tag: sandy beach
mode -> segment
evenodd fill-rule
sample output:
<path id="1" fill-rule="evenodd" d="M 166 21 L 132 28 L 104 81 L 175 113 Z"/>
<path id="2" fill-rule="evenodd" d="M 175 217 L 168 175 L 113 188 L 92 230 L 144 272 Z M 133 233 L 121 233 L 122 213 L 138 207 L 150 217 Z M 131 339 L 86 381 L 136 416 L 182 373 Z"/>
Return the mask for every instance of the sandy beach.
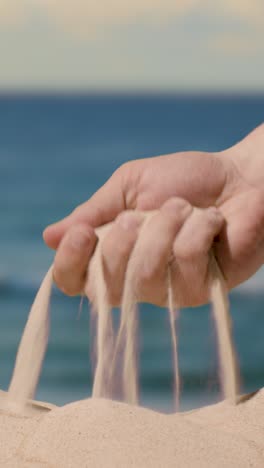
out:
<path id="1" fill-rule="evenodd" d="M 172 468 L 176 466 L 182 468 L 264 468 L 264 389 L 242 398 L 237 398 L 236 379 L 236 367 L 233 352 L 229 312 L 223 280 L 218 270 L 214 274 L 214 290 L 213 303 L 219 318 L 219 348 L 222 353 L 223 394 L 228 398 L 221 403 L 185 413 L 163 414 L 132 404 L 113 401 L 107 393 L 105 377 L 109 366 L 111 354 L 105 346 L 112 325 L 109 321 L 109 305 L 106 300 L 104 277 L 100 267 L 102 261 L 99 241 L 88 272 L 93 274 L 97 285 L 98 325 L 98 360 L 96 373 L 99 393 L 93 391 L 93 398 L 78 401 L 59 407 L 30 400 L 35 393 L 49 336 L 49 301 L 52 288 L 53 266 L 44 279 L 31 309 L 18 351 L 16 362 L 8 393 L 0 392 L 0 418 L 1 422 L 0 465 L 9 468 L 39 468 L 43 467 L 58 468 Z M 125 360 L 122 381 L 125 389 L 124 400 L 133 403 L 135 399 L 130 397 L 131 389 L 136 388 L 137 370 L 133 359 L 137 341 L 132 321 L 134 303 L 130 288 L 133 280 L 128 275 L 128 293 L 124 295 L 121 320 L 126 325 Z M 110 399 L 101 398 L 106 394 Z"/>
<path id="2" fill-rule="evenodd" d="M 174 95 L 138 94 L 116 96 L 111 94 L 53 95 L 32 94 L 1 94 L 0 116 L 1 120 L 0 159 L 2 214 L 2 248 L 0 277 L 1 301 L 1 388 L 8 388 L 19 337 L 26 321 L 26 313 L 42 277 L 53 257 L 40 238 L 44 226 L 59 219 L 79 203 L 88 199 L 105 183 L 109 176 L 133 158 L 137 160 L 157 155 L 197 150 L 223 153 L 263 121 L 264 102 L 261 93 L 253 96 Z M 88 362 L 88 350 L 92 348 L 92 333 L 86 308 L 79 314 L 79 299 L 68 299 L 56 292 L 52 307 L 50 345 L 46 358 L 43 376 L 38 387 L 38 398 L 54 402 L 60 406 L 29 404 L 23 414 L 16 406 L 17 401 L 34 397 L 46 344 L 48 326 L 40 328 L 34 324 L 30 329 L 36 331 L 37 339 L 29 342 L 10 394 L 15 400 L 14 406 L 1 404 L 7 395 L 0 392 L 0 468 L 77 467 L 141 468 L 156 467 L 264 467 L 264 389 L 234 407 L 226 401 L 182 414 L 163 414 L 140 407 L 98 398 L 82 400 L 92 393 L 94 359 Z M 223 370 L 217 361 L 221 356 L 216 347 L 216 335 L 211 326 L 211 314 L 207 307 L 200 310 L 189 310 L 179 315 L 180 376 L 183 383 L 180 403 L 184 408 L 215 400 Z M 139 378 L 140 399 L 146 406 L 173 411 L 171 342 L 167 316 L 162 310 L 151 310 L 143 303 L 140 318 L 140 338 L 144 344 L 140 348 Z M 255 279 L 232 292 L 231 301 L 235 343 L 240 364 L 243 393 L 263 387 L 263 268 Z M 7 50 L 13 42 L 12 37 L 21 42 L 16 49 L 18 56 L 35 59 L 37 54 L 25 50 L 37 43 L 34 38 L 22 47 L 21 34 L 12 32 L 6 39 Z M 168 177 L 161 171 L 156 171 L 166 190 L 172 172 L 168 169 Z M 174 185 L 178 197 L 178 186 L 185 172 L 175 170 Z M 164 70 L 171 70 L 171 56 L 167 53 L 168 67 L 163 65 L 154 76 L 156 80 Z M 38 28 L 36 14 L 32 14 L 32 38 Z M 238 242 L 247 230 L 238 222 Z M 46 44 L 54 46 L 57 40 L 52 41 L 50 24 Z M 172 41 L 169 28 L 167 52 L 179 40 Z M 197 32 L 201 29 L 201 13 L 197 10 Z M 209 178 L 203 177 L 201 190 L 194 193 L 199 196 Z M 242 216 L 249 203 L 247 196 L 241 208 Z M 137 26 L 132 37 L 142 38 Z M 263 173 L 262 166 L 256 170 L 257 180 Z M 195 58 L 195 71 L 192 75 L 197 83 L 197 62 Z M 91 57 L 80 47 L 80 57 Z M 151 172 L 150 188 L 157 185 Z M 248 219 L 256 212 L 252 204 Z M 195 30 L 195 18 L 191 18 L 191 27 Z M 44 343 L 37 359 L 38 345 Z M 223 356 L 222 361 L 229 366 L 230 361 Z M 122 71 L 126 63 L 121 56 Z M 202 177 L 200 165 L 197 181 Z M 56 90 L 61 87 L 56 77 Z M 46 70 L 54 70 L 51 62 Z M 45 57 L 53 56 L 48 49 Z M 208 63 L 211 77 L 212 62 Z M 23 74 L 27 73 L 25 60 Z M 245 177 L 252 173 L 245 170 Z M 65 50 L 69 51 L 68 39 Z M 185 173 L 190 178 L 191 170 Z"/>
<path id="3" fill-rule="evenodd" d="M 166 415 L 143 408 L 103 399 L 89 399 L 73 403 L 60 408 L 49 406 L 46 411 L 41 407 L 27 416 L 17 415 L 6 410 L 0 412 L 1 427 L 0 446 L 0 466 L 16 468 L 36 468 L 40 467 L 65 468 L 79 467 L 108 468 L 130 467 L 145 468 L 179 467 L 220 468 L 245 468 L 249 467 L 262 468 L 264 463 L 264 389 L 235 406 L 225 401 L 216 405 L 185 413 Z"/>

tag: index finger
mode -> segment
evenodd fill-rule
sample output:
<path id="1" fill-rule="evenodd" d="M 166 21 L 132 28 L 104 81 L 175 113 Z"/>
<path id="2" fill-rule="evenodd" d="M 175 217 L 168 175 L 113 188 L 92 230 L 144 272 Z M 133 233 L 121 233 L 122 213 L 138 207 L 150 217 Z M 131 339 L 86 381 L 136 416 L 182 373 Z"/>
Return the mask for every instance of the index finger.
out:
<path id="1" fill-rule="evenodd" d="M 121 171 L 117 171 L 89 200 L 79 206 L 69 215 L 60 221 L 48 226 L 44 231 L 43 236 L 44 240 L 49 247 L 56 250 L 61 240 L 68 229 L 75 224 L 80 224 L 89 226 L 95 228 L 113 220 L 122 211 L 126 209 L 126 199 L 123 187 Z"/>

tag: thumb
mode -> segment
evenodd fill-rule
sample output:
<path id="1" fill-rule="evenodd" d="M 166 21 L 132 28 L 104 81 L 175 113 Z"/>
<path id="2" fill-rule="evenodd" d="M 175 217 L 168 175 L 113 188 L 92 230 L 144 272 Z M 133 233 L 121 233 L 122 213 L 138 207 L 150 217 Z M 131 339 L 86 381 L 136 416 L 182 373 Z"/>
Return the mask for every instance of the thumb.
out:
<path id="1" fill-rule="evenodd" d="M 74 224 L 86 224 L 94 228 L 111 221 L 122 211 L 127 208 L 126 203 L 125 183 L 124 182 L 126 173 L 125 166 L 116 171 L 106 183 L 87 201 L 79 206 L 69 215 L 60 221 L 47 227 L 43 233 L 44 240 L 49 247 L 56 250 L 62 238 L 68 229 Z"/>

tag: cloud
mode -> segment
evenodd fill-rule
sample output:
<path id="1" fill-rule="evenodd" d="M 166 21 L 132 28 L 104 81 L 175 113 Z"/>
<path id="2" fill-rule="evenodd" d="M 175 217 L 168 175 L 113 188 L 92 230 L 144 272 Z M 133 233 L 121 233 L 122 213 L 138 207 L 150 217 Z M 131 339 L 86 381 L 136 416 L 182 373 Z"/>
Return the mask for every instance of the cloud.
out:
<path id="1" fill-rule="evenodd" d="M 120 20 L 125 20 L 136 19 L 146 15 L 150 18 L 164 16 L 168 16 L 173 13 L 178 14 L 190 9 L 194 6 L 199 3 L 199 0 L 181 0 L 179 3 L 174 0 L 135 0 L 131 1 L 117 0 L 91 0 L 87 2 L 87 0 L 76 0 L 74 3 L 74 8 L 71 0 L 40 0 L 39 4 L 50 13 L 51 17 L 54 16 L 68 22 L 82 22 L 90 24 L 102 24 L 108 22 L 120 22 Z"/>
<path id="2" fill-rule="evenodd" d="M 174 0 L 109 0 L 85 0 L 30 0 L 0 0 L 0 51 L 1 61 L 0 88 L 5 89 L 117 89 L 228 89 L 264 89 L 264 28 L 260 26 L 264 16 L 260 14 L 264 5 L 256 0 L 248 1 L 238 0 L 195 0 L 186 1 Z"/>
<path id="3" fill-rule="evenodd" d="M 7 26 L 14 25 L 24 20 L 26 20 L 27 14 L 27 10 L 25 10 L 25 3 L 23 0 L 20 2 L 17 0 L 1 0 L 0 5 L 0 25 L 2 24 L 1 23 Z"/>
<path id="4" fill-rule="evenodd" d="M 71 31 L 80 32 L 86 31 L 88 35 L 90 30 L 98 29 L 103 26 L 138 20 L 143 17 L 147 20 L 161 20 L 168 17 L 172 14 L 177 15 L 192 9 L 201 0 L 182 0 L 178 1 L 172 0 L 133 0 L 129 1 L 119 0 L 75 0 L 74 2 L 71 0 L 0 0 L 0 23 L 11 23 L 12 18 L 16 22 L 21 19 L 25 20 L 31 16 L 32 12 L 43 15 L 63 27 Z"/>
<path id="5" fill-rule="evenodd" d="M 264 4 L 263 0 L 223 0 L 224 5 L 226 10 L 232 14 L 240 17 L 258 26 L 264 25 Z"/>
<path id="6" fill-rule="evenodd" d="M 263 44 L 261 40 L 255 37 L 250 37 L 243 35 L 239 34 L 233 35 L 229 33 L 224 34 L 220 34 L 215 36 L 210 43 L 210 47 L 209 48 L 213 51 L 226 57 L 230 56 L 243 57 L 244 59 L 247 57 L 258 54 L 263 51 Z"/>
<path id="7" fill-rule="evenodd" d="M 174 17 L 194 12 L 198 15 L 208 14 L 213 17 L 227 17 L 232 16 L 256 28 L 264 29 L 264 0 L 258 0 L 135 0 L 13 0 L 0 0 L 0 24 L 9 25 L 16 24 L 22 21 L 29 21 L 33 15 L 43 17 L 64 31 L 76 34 L 82 37 L 90 37 L 104 32 L 107 27 L 140 21 L 161 23 Z"/>

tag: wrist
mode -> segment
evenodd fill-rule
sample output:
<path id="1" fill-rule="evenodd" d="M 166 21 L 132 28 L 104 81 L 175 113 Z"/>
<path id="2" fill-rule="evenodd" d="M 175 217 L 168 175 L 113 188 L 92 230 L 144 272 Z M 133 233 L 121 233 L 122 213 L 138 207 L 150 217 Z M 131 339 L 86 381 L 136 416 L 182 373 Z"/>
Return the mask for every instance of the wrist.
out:
<path id="1" fill-rule="evenodd" d="M 225 164 L 231 164 L 241 180 L 252 187 L 262 187 L 264 190 L 264 123 L 258 127 L 241 141 L 232 147 L 220 153 L 219 156 Z"/>

